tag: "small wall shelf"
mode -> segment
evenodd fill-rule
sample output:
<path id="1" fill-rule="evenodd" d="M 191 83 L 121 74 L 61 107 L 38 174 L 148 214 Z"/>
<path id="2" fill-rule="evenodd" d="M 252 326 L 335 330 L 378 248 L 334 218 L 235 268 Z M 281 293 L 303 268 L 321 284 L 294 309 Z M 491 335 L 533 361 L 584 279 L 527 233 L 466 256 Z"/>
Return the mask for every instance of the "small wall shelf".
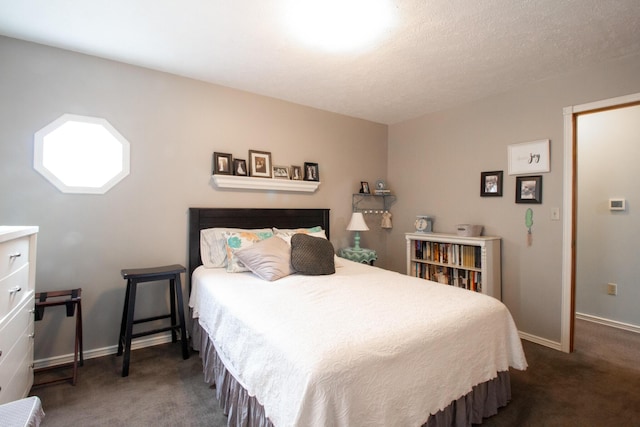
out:
<path id="1" fill-rule="evenodd" d="M 393 203 L 396 201 L 396 196 L 391 194 L 380 194 L 356 193 L 352 195 L 352 212 L 361 212 L 374 209 L 375 210 L 381 209 L 384 211 L 388 211 Z M 381 201 L 382 205 L 379 209 L 377 206 L 372 208 L 369 206 L 372 204 L 380 204 Z M 362 203 L 368 206 L 366 207 L 361 207 Z"/>
<path id="2" fill-rule="evenodd" d="M 278 191 L 301 192 L 315 192 L 321 183 L 318 181 L 308 181 L 264 178 L 250 177 L 227 175 L 212 175 L 212 181 L 217 188 L 253 190 L 267 190 Z"/>

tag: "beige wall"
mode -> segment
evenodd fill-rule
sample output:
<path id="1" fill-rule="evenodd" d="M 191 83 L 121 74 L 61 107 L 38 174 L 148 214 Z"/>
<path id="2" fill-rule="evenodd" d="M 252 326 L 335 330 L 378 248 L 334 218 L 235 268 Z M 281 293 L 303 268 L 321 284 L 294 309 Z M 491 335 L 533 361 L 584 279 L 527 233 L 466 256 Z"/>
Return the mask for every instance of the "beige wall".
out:
<path id="1" fill-rule="evenodd" d="M 223 87 L 57 49 L 0 37 L 0 196 L 0 223 L 40 225 L 36 289 L 52 290 L 82 287 L 86 350 L 107 351 L 116 345 L 124 294 L 120 269 L 187 262 L 187 211 L 189 207 L 295 207 L 331 209 L 331 239 L 336 249 L 350 244 L 353 238 L 345 229 L 351 213 L 351 194 L 358 191 L 361 180 L 373 181 L 386 175 L 387 126 L 326 112 Z M 66 112 L 106 118 L 131 143 L 131 174 L 105 195 L 75 195 L 63 194 L 33 169 L 33 133 Z M 274 164 L 292 165 L 309 161 L 319 163 L 321 186 L 314 194 L 253 191 L 219 191 L 209 183 L 213 151 L 225 152 L 246 160 L 248 149 L 271 151 Z M 52 309 L 37 326 L 36 359 L 72 353 L 71 322 Z M 362 234 L 362 246 L 377 248 L 384 266 L 385 234 L 376 226 L 372 232 Z M 149 314 L 164 303 L 164 293 L 150 291 L 138 304 L 139 315 Z"/>
<path id="2" fill-rule="evenodd" d="M 485 225 L 485 234 L 502 236 L 503 246 L 502 262 L 503 300 L 511 311 L 520 331 L 555 343 L 560 342 L 562 266 L 562 221 L 551 221 L 550 208 L 563 206 L 563 107 L 640 92 L 640 56 L 625 58 L 533 84 L 456 108 L 390 126 L 389 143 L 388 180 L 399 196 L 394 212 L 396 226 L 388 240 L 388 251 L 391 268 L 403 271 L 405 267 L 403 231 L 412 230 L 415 214 L 430 214 L 435 216 L 434 228 L 438 232 L 454 231 L 455 223 L 472 223 Z M 539 205 L 515 204 L 515 177 L 507 175 L 507 145 L 540 139 L 551 139 L 551 172 L 543 174 L 543 203 Z M 502 198 L 480 198 L 479 193 L 480 172 L 502 170 L 505 174 Z M 534 210 L 533 243 L 528 247 L 524 220 L 525 210 L 530 207 Z"/>

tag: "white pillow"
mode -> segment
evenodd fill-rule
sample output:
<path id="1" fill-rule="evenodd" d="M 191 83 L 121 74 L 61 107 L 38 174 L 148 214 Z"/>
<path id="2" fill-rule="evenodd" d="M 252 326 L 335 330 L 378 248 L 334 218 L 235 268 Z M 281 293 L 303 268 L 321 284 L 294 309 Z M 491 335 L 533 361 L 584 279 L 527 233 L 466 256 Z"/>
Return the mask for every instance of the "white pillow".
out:
<path id="1" fill-rule="evenodd" d="M 315 237 L 319 237 L 327 239 L 326 235 L 323 229 L 319 226 L 308 229 L 303 228 L 299 229 L 281 229 L 273 228 L 274 235 L 282 239 L 290 245 L 291 243 L 291 237 L 295 234 L 306 234 Z"/>
<path id="2" fill-rule="evenodd" d="M 291 247 L 282 239 L 274 236 L 260 241 L 249 246 L 238 250 L 234 250 L 234 257 L 236 257 L 248 268 L 255 274 L 263 280 L 274 281 L 294 273 L 291 264 Z"/>
<path id="3" fill-rule="evenodd" d="M 255 232 L 268 232 L 272 230 L 270 228 L 246 230 L 237 228 L 211 228 L 201 230 L 200 235 L 200 243 L 201 259 L 202 263 L 205 268 L 217 268 L 226 267 L 227 261 L 226 240 L 222 233 L 229 231 L 238 232 L 246 231 Z"/>

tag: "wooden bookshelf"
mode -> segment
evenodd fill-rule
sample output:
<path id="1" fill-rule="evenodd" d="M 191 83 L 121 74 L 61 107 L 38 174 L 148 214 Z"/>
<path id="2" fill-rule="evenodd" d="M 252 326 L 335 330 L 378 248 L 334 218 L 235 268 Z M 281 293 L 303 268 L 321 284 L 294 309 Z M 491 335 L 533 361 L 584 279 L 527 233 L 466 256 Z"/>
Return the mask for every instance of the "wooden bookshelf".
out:
<path id="1" fill-rule="evenodd" d="M 488 236 L 476 237 L 464 237 L 453 234 L 431 233 L 406 233 L 407 269 L 407 274 L 416 277 L 453 286 L 460 287 L 501 299 L 501 238 Z"/>

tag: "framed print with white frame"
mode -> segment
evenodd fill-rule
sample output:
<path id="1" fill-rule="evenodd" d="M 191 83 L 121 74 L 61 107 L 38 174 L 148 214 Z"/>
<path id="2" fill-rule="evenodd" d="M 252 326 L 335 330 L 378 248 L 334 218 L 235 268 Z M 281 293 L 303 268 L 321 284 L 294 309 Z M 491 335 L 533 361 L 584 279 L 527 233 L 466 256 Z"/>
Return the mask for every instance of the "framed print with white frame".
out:
<path id="1" fill-rule="evenodd" d="M 257 177 L 272 178 L 271 152 L 266 152 L 253 150 L 249 150 L 249 175 L 253 177 Z"/>
<path id="2" fill-rule="evenodd" d="M 550 172 L 550 139 L 508 145 L 508 175 L 514 175 Z"/>

